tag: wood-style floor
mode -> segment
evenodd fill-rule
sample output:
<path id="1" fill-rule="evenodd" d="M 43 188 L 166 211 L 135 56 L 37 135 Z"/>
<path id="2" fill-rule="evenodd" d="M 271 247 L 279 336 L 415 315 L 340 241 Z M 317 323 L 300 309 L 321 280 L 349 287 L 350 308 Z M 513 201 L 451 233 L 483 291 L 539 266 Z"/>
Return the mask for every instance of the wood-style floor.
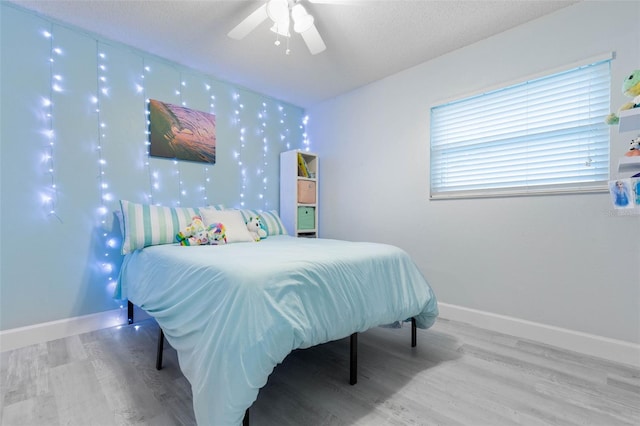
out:
<path id="1" fill-rule="evenodd" d="M 359 383 L 353 387 L 348 384 L 349 339 L 345 339 L 290 354 L 275 370 L 251 409 L 251 426 L 424 425 L 640 425 L 640 370 L 449 321 L 440 320 L 431 330 L 418 330 L 418 348 L 410 348 L 410 326 L 399 329 L 375 328 L 359 336 Z M 0 353 L 0 424 L 4 426 L 31 425 L 194 425 L 190 385 L 180 372 L 175 351 L 165 344 L 163 371 L 155 370 L 157 326 L 153 320 L 145 320 L 134 326 L 116 327 Z"/>

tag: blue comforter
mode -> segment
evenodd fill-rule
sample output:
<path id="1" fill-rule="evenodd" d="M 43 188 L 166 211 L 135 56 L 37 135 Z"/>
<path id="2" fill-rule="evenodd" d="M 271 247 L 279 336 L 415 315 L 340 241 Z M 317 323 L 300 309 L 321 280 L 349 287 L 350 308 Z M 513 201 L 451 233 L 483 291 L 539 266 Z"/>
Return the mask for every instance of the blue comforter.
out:
<path id="1" fill-rule="evenodd" d="M 156 319 L 170 344 L 177 350 L 181 369 L 192 386 L 194 410 L 198 424 L 219 426 L 240 424 L 246 409 L 256 400 L 259 389 L 265 385 L 271 372 L 291 351 L 346 337 L 355 332 L 362 332 L 372 327 L 414 317 L 419 328 L 429 328 L 438 314 L 436 299 L 430 287 L 406 252 L 396 247 L 384 244 L 273 236 L 257 243 L 242 243 L 217 246 L 199 246 L 159 245 L 138 250 L 126 256 L 121 269 L 117 295 L 138 305 Z"/>

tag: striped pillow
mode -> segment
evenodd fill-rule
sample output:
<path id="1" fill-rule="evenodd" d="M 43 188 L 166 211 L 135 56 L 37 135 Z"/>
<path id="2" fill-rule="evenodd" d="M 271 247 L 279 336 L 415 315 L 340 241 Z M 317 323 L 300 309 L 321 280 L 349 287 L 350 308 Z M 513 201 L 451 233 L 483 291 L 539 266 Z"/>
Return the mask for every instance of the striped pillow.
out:
<path id="1" fill-rule="evenodd" d="M 260 216 L 262 222 L 266 227 L 268 236 L 277 235 L 287 235 L 287 232 L 276 210 L 265 211 L 252 209 L 239 209 L 246 224 L 251 217 L 256 215 Z"/>
<path id="2" fill-rule="evenodd" d="M 153 245 L 176 243 L 176 234 L 191 223 L 194 216 L 201 216 L 200 208 L 167 207 L 145 204 L 140 204 L 122 200 L 120 200 L 121 208 L 124 221 L 124 239 L 121 250 L 122 254 L 126 254 L 138 249 Z M 212 206 L 212 208 L 221 210 L 220 206 Z"/>

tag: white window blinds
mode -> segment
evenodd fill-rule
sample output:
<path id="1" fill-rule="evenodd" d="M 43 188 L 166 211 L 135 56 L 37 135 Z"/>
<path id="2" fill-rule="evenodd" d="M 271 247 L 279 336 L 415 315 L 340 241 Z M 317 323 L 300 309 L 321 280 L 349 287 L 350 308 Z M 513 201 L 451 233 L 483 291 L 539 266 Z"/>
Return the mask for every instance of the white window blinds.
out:
<path id="1" fill-rule="evenodd" d="M 604 118 L 610 111 L 610 58 L 501 89 L 431 108 L 431 194 L 432 198 L 505 195 L 605 190 L 609 172 L 609 126 L 604 123 Z"/>

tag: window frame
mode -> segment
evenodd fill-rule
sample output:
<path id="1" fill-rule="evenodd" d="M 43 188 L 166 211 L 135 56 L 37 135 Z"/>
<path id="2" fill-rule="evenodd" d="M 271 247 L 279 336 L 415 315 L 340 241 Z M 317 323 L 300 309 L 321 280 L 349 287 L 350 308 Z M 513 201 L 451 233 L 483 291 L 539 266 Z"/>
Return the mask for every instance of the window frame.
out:
<path id="1" fill-rule="evenodd" d="M 603 149 L 602 143 L 606 143 L 606 160 L 600 162 L 607 165 L 599 167 L 599 173 L 594 173 L 594 180 L 587 182 L 570 182 L 539 185 L 532 185 L 526 184 L 517 186 L 491 187 L 487 186 L 477 189 L 468 189 L 448 190 L 434 186 L 434 110 L 461 103 L 470 100 L 492 95 L 521 87 L 527 84 L 562 75 L 568 72 L 580 69 L 589 69 L 593 66 L 605 64 L 608 68 L 607 114 L 610 110 L 612 63 L 615 54 L 611 52 L 557 68 L 539 73 L 514 82 L 501 84 L 496 87 L 435 104 L 430 107 L 430 140 L 429 144 L 430 154 L 430 170 L 429 175 L 430 199 L 480 198 L 543 195 L 608 192 L 608 187 L 607 183 L 610 175 L 611 147 L 611 138 L 609 127 L 604 122 L 605 115 L 602 116 L 602 124 L 593 122 L 590 127 L 596 126 L 602 139 L 606 128 L 606 142 L 600 141 L 598 145 Z M 528 116 L 525 122 L 529 122 Z"/>

